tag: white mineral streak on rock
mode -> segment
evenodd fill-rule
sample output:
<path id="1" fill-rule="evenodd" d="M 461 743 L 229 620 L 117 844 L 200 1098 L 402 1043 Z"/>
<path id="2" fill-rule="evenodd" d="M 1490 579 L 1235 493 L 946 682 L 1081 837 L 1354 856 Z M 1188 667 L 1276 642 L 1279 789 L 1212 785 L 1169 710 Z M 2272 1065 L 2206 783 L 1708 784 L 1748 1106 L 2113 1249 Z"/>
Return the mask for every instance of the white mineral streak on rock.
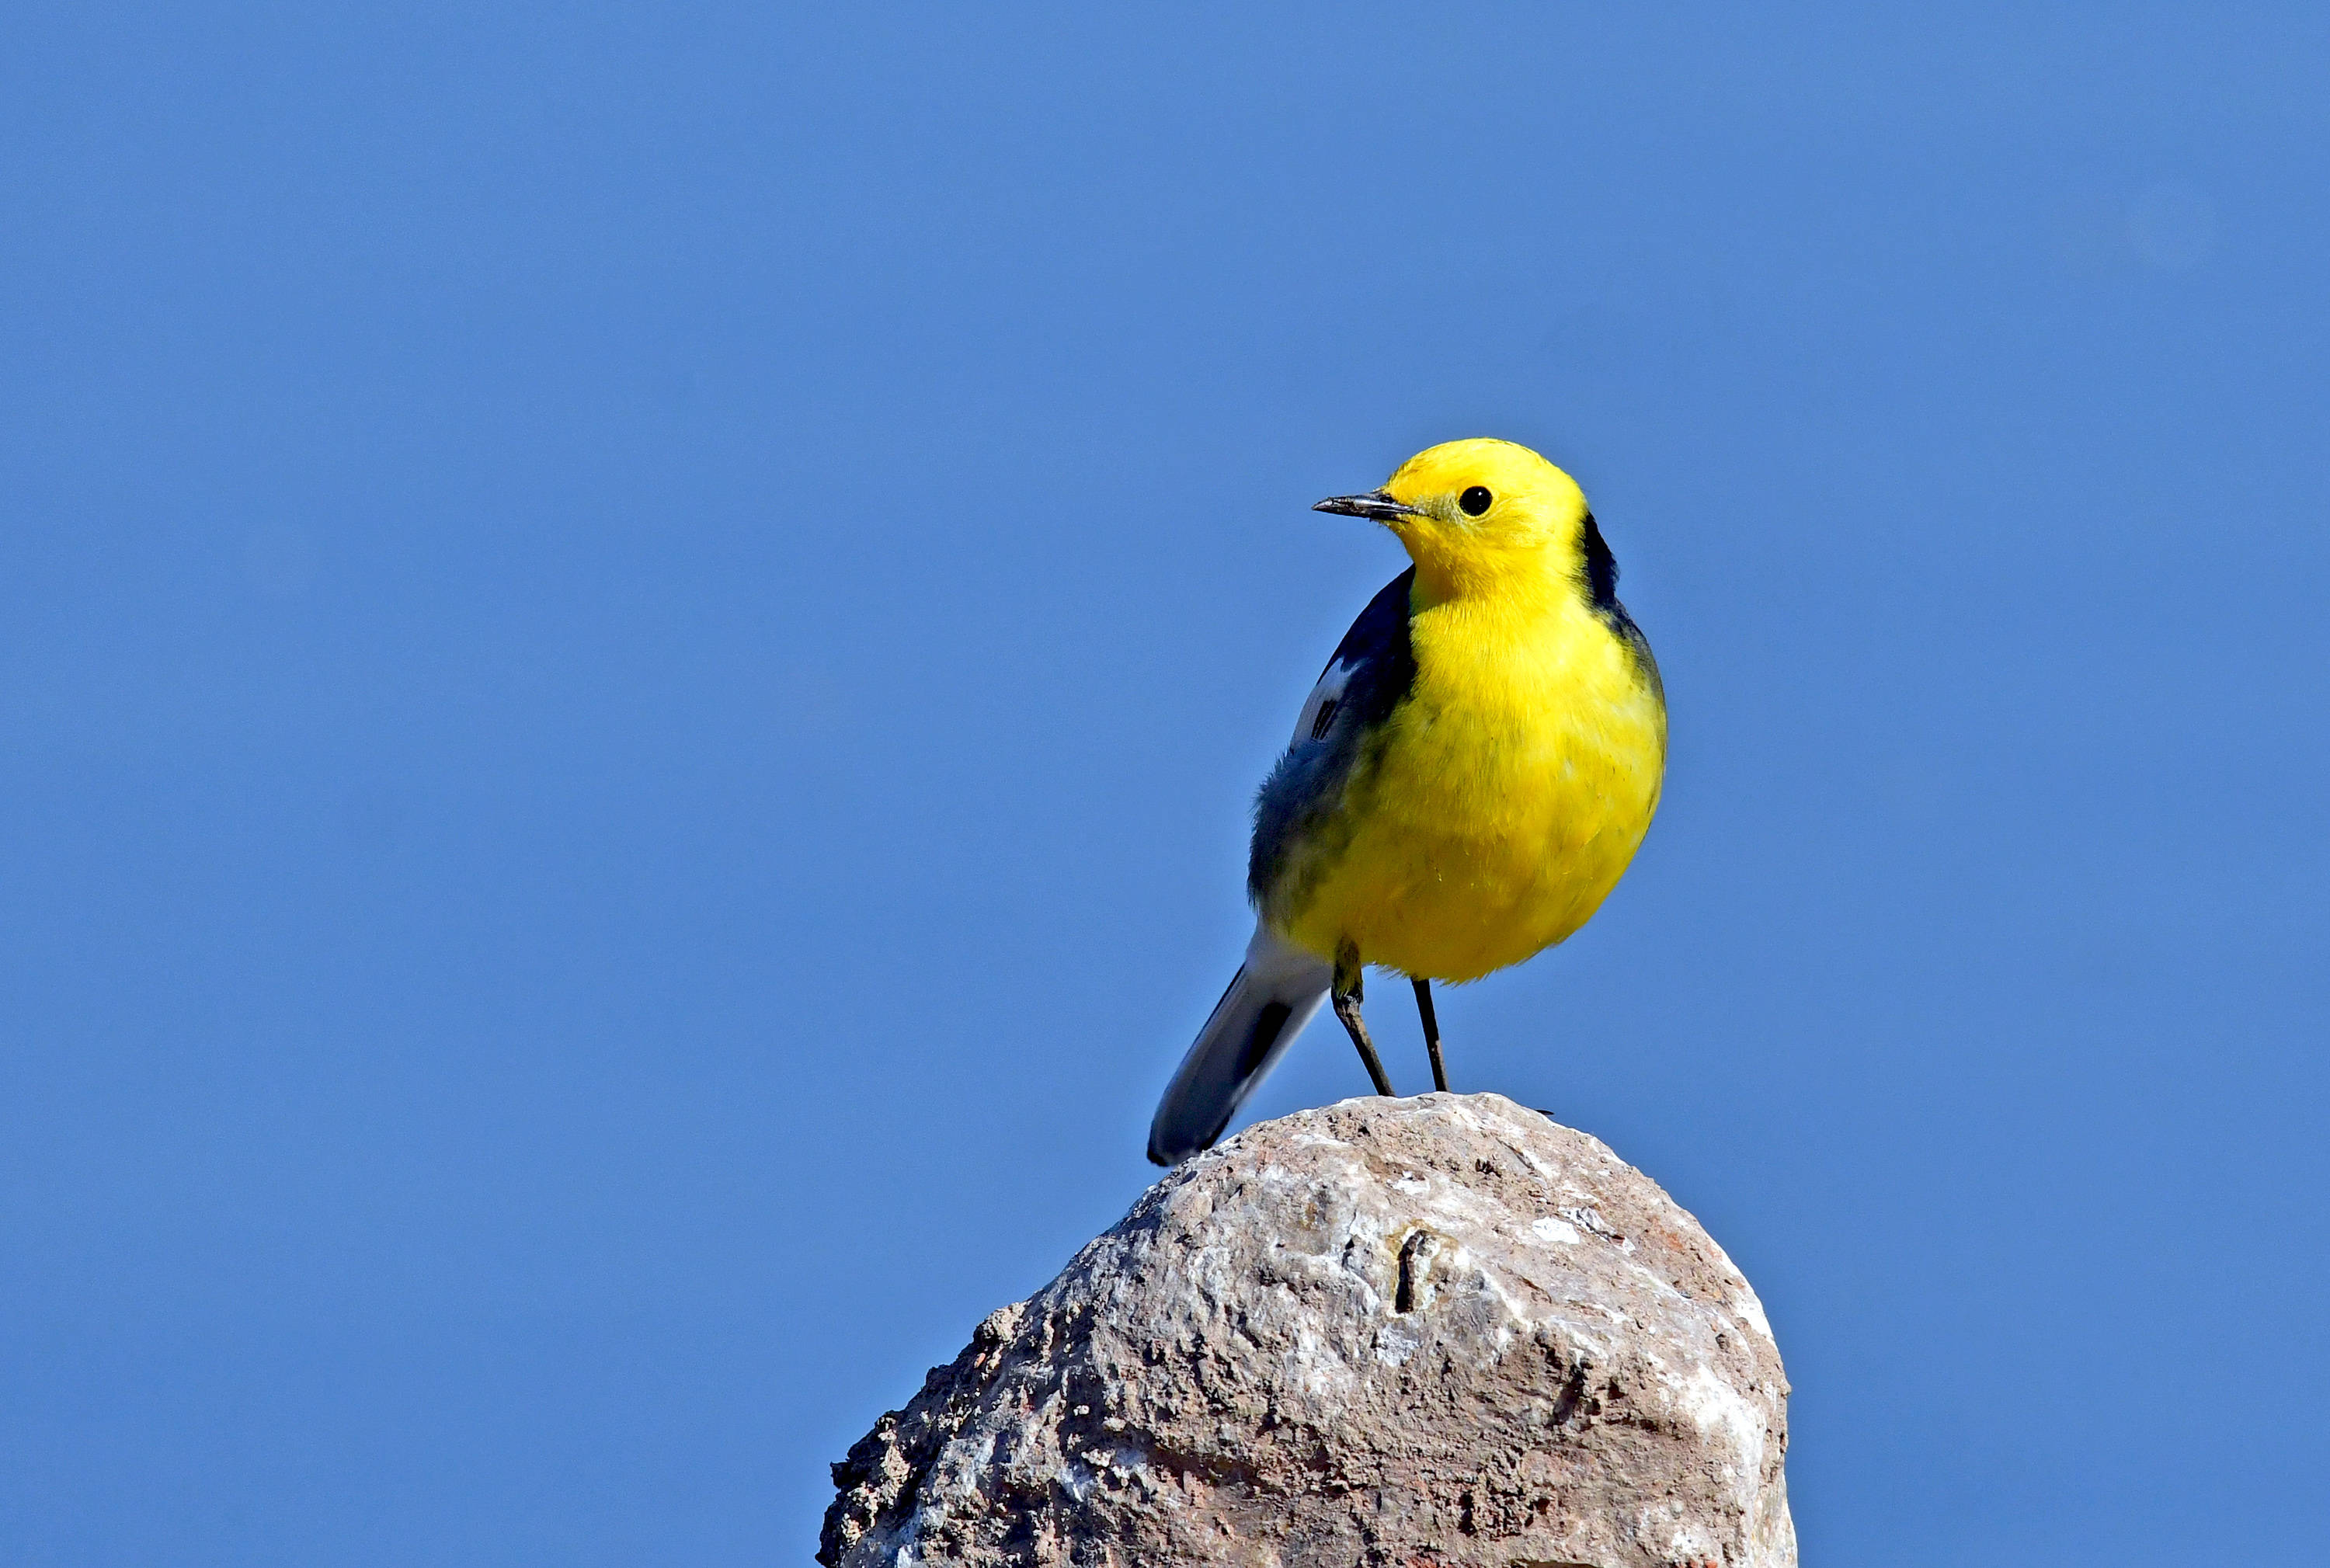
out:
<path id="1" fill-rule="evenodd" d="M 1359 1099 L 1259 1126 L 1168 1175 L 1041 1293 L 982 1322 L 967 1351 L 851 1450 L 819 1558 L 829 1565 L 1179 1564 L 1589 1565 L 1593 1568 L 1794 1568 L 1795 1550 L 1784 1486 L 1786 1380 L 1754 1291 L 1689 1215 L 1600 1144 L 1496 1096 Z"/>

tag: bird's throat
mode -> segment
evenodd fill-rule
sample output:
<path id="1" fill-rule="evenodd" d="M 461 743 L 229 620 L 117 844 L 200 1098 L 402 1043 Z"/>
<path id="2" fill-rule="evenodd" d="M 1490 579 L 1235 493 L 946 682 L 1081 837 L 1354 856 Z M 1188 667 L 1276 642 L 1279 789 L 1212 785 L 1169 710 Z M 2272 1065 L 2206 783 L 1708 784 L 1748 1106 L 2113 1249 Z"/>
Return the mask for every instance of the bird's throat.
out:
<path id="1" fill-rule="evenodd" d="M 1404 541 L 1416 569 L 1409 597 L 1412 613 L 1458 601 L 1494 602 L 1502 613 L 1526 618 L 1533 612 L 1552 613 L 1581 600 L 1583 590 L 1576 572 L 1564 569 L 1560 552 L 1546 547 L 1525 549 L 1478 548 L 1459 551 L 1419 546 L 1418 542 Z"/>

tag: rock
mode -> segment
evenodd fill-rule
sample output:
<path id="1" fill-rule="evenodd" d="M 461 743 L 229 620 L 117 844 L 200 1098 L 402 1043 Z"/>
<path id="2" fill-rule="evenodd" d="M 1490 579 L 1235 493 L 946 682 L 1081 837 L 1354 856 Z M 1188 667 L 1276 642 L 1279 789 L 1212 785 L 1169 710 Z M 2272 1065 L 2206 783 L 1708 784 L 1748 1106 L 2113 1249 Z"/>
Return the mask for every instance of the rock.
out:
<path id="1" fill-rule="evenodd" d="M 1760 1306 L 1748 1283 L 1690 1215 L 1601 1143 L 1495 1094 L 1357 1100 L 1259 1125 L 1170 1172 L 1037 1296 L 990 1316 L 965 1351 L 838 1463 L 818 1561 L 832 1568 L 882 1564 L 1495 1564 L 1499 1568 L 1793 1568 L 1796 1552 L 1784 1483 L 1786 1381 Z"/>

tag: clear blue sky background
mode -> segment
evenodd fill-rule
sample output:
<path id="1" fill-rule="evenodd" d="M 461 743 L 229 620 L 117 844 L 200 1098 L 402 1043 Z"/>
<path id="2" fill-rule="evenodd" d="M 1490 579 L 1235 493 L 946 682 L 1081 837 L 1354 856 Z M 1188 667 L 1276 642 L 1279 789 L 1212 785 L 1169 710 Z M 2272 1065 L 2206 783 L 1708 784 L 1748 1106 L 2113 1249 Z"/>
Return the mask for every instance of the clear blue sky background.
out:
<path id="1" fill-rule="evenodd" d="M 136 9 L 19 11 L 0 74 L 0 1555 L 12 1564 L 739 1564 L 804 1559 L 829 1494 L 824 1464 L 1138 1195 L 1152 1100 L 1239 951 L 1246 801 L 1334 638 L 1403 558 L 1379 529 L 1306 511 L 1438 439 L 1492 432 L 1539 446 L 1586 485 L 1668 675 L 1675 742 L 1665 808 L 1634 872 L 1577 940 L 1442 1003 L 1459 1088 L 1497 1088 L 1603 1136 L 1704 1219 L 1763 1292 L 1795 1382 L 1791 1487 L 1809 1562 L 1936 1564 L 2296 1560 L 2317 1536 L 2326 1440 L 2325 586 L 2330 558 L 2330 19 L 2321 7 L 1832 10 L 1234 7 L 1132 21 L 1111 8 L 422 7 Z M 1274 1115 L 1365 1087 L 1343 1042 L 1314 1032 L 1252 1108 Z M 1426 1082 L 1397 988 L 1378 987 L 1395 1077 Z"/>

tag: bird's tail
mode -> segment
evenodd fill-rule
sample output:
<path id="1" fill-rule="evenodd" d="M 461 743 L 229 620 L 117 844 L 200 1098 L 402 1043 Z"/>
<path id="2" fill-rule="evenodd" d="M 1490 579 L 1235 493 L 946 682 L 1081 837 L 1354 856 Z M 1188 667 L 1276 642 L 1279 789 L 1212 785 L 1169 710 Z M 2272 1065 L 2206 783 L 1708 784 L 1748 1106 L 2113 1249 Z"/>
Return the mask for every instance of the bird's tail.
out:
<path id="1" fill-rule="evenodd" d="M 1332 966 L 1258 926 L 1241 967 L 1181 1063 L 1154 1115 L 1148 1148 L 1149 1159 L 1161 1167 L 1175 1164 L 1211 1146 L 1247 1097 L 1316 1012 L 1332 984 Z"/>

